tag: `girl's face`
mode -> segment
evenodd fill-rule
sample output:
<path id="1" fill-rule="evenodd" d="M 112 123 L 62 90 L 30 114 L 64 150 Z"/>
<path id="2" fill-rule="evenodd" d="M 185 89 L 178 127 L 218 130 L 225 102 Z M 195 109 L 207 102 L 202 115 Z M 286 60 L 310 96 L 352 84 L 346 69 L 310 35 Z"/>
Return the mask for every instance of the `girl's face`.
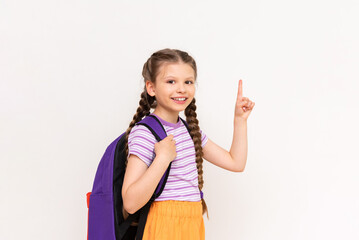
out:
<path id="1" fill-rule="evenodd" d="M 155 111 L 163 115 L 167 115 L 176 116 L 182 111 L 190 104 L 194 97 L 195 93 L 195 74 L 193 68 L 188 64 L 180 62 L 181 63 L 166 63 L 161 66 L 159 73 L 156 79 L 156 83 L 154 85 L 151 81 L 146 81 L 146 85 L 147 91 L 150 96 L 155 96 L 157 101 L 157 106 Z"/>

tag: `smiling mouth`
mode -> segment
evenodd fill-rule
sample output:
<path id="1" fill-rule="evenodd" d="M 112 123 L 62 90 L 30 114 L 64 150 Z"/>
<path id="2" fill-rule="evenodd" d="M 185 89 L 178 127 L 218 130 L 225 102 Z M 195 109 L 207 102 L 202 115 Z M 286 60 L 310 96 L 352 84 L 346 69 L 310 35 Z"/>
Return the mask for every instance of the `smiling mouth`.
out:
<path id="1" fill-rule="evenodd" d="M 183 101 L 187 100 L 187 98 L 170 98 L 177 101 Z"/>
<path id="2" fill-rule="evenodd" d="M 184 104 L 188 98 L 171 98 L 174 102 L 180 104 Z"/>

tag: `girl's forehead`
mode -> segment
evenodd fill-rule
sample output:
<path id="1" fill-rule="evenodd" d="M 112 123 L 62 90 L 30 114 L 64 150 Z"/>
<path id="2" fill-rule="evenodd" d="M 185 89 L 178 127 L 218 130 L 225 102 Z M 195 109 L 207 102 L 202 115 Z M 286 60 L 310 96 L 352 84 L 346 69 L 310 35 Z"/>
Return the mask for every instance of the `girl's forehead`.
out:
<path id="1" fill-rule="evenodd" d="M 194 79 L 195 74 L 193 69 L 189 64 L 183 63 L 165 63 L 160 67 L 158 77 L 162 79 L 169 77 L 184 78 L 192 78 Z"/>

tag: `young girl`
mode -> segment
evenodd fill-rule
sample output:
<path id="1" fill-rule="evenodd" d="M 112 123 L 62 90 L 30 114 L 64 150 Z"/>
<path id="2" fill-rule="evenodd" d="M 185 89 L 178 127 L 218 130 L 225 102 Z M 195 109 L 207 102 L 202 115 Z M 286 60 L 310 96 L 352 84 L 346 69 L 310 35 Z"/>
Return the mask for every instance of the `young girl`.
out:
<path id="1" fill-rule="evenodd" d="M 122 193 L 125 210 L 129 213 L 134 213 L 147 203 L 151 197 L 168 166 L 172 162 L 170 173 L 162 194 L 151 205 L 144 230 L 143 239 L 172 239 L 170 240 L 181 239 L 191 240 L 204 239 L 205 235 L 204 223 L 202 215 L 208 211 L 202 194 L 203 182 L 202 158 L 220 167 L 230 171 L 239 172 L 244 171 L 247 155 L 247 119 L 255 104 L 247 98 L 242 96 L 242 80 L 239 81 L 238 93 L 235 108 L 233 142 L 229 152 L 212 142 L 198 126 L 195 101 L 195 83 L 197 76 L 197 70 L 195 60 L 185 52 L 169 48 L 154 52 L 144 65 L 142 74 L 145 82 L 144 90 L 141 94 L 141 99 L 136 113 L 126 132 L 128 158 Z M 167 137 L 158 143 L 152 133 L 144 125 L 134 125 L 149 114 L 153 115 L 159 119 L 166 131 Z M 190 134 L 179 117 L 180 111 L 185 111 L 186 120 L 189 126 Z M 150 113 L 152 107 L 154 111 Z"/>

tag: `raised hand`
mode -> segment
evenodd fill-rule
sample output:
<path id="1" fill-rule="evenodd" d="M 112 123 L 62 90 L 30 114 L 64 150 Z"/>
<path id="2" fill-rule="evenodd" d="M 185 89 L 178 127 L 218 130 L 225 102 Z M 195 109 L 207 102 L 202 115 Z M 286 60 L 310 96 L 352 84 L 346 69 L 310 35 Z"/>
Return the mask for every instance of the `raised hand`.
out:
<path id="1" fill-rule="evenodd" d="M 239 80 L 238 91 L 236 103 L 235 108 L 235 118 L 240 118 L 244 120 L 247 120 L 255 104 L 255 103 L 249 100 L 249 98 L 245 97 L 243 97 L 243 87 L 242 80 Z"/>

